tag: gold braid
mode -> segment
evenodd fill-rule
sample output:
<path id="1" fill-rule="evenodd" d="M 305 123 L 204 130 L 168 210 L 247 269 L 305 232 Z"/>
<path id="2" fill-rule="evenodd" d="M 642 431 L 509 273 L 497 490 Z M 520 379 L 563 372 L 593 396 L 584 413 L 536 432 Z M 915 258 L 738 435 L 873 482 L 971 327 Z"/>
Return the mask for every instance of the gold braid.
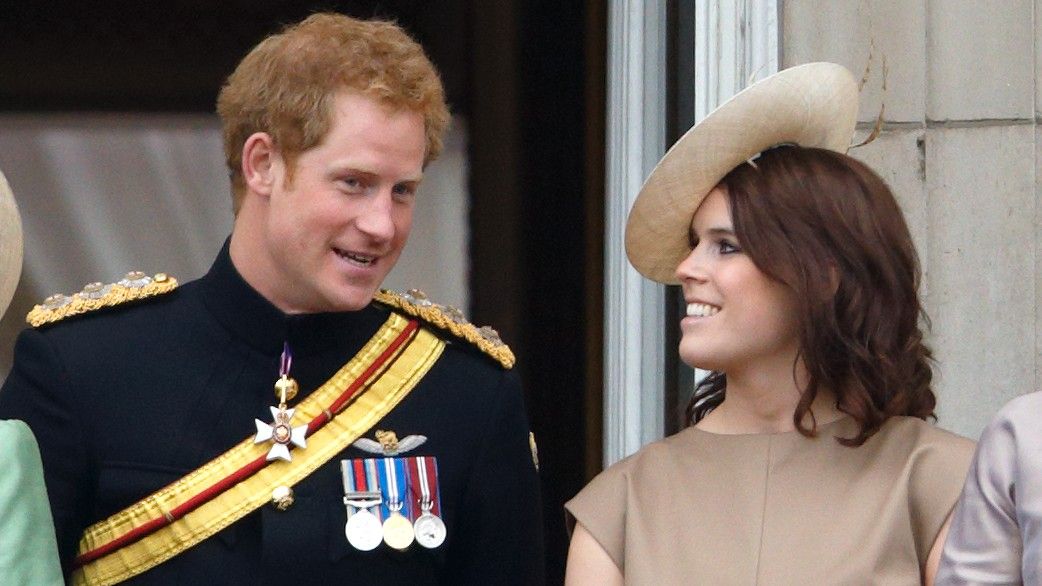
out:
<path id="1" fill-rule="evenodd" d="M 505 368 L 512 368 L 515 362 L 515 357 L 512 351 L 499 337 L 498 333 L 490 327 L 486 326 L 479 328 L 465 319 L 461 311 L 453 307 L 432 303 L 423 292 L 414 289 L 404 294 L 382 289 L 374 297 L 374 301 L 399 311 L 410 316 L 419 318 L 432 325 L 449 332 L 455 336 L 472 344 L 501 364 Z"/>
<path id="2" fill-rule="evenodd" d="M 174 290 L 178 285 L 177 279 L 163 273 L 158 273 L 153 277 L 149 277 L 139 272 L 130 272 L 120 282 L 104 285 L 100 283 L 92 283 L 85 286 L 81 291 L 70 296 L 61 294 L 52 295 L 41 304 L 35 306 L 26 317 L 26 322 L 34 327 L 55 323 L 64 319 L 102 309 L 167 293 Z"/>

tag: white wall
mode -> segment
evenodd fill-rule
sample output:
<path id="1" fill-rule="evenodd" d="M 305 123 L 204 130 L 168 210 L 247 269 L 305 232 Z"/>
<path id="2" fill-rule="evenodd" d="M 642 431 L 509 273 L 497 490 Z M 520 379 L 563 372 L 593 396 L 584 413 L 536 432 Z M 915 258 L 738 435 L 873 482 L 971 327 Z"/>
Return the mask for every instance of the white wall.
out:
<path id="1" fill-rule="evenodd" d="M 231 229 L 231 203 L 217 117 L 205 115 L 102 115 L 0 115 L 0 167 L 13 189 L 22 216 L 26 243 L 22 278 L 10 309 L 0 324 L 0 377 L 8 371 L 15 335 L 22 329 L 26 312 L 53 292 L 74 293 L 91 281 L 114 282 L 129 270 L 170 273 L 183 282 L 203 275 Z M 410 242 L 385 286 L 398 289 L 421 288 L 437 301 L 466 308 L 468 301 L 466 128 L 461 120 L 453 120 L 442 157 L 428 168 L 418 199 Z"/>

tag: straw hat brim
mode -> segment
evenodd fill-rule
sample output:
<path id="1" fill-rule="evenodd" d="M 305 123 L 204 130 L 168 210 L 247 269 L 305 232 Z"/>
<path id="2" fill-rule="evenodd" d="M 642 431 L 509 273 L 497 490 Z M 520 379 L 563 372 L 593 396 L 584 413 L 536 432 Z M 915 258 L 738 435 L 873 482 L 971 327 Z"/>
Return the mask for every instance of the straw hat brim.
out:
<path id="1" fill-rule="evenodd" d="M 13 296 L 21 274 L 23 254 L 23 237 L 21 221 L 12 191 L 4 175 L 0 171 L 0 316 L 5 312 Z"/>
<path id="2" fill-rule="evenodd" d="M 675 271 L 678 264 L 690 253 L 689 232 L 693 215 L 707 194 L 735 167 L 772 146 L 787 143 L 846 152 L 853 136 L 858 111 L 858 86 L 853 74 L 838 64 L 819 62 L 792 67 L 772 75 L 750 86 L 731 98 L 686 132 L 661 159 L 644 184 L 629 213 L 625 235 L 626 251 L 631 264 L 645 277 L 661 283 L 676 284 Z"/>

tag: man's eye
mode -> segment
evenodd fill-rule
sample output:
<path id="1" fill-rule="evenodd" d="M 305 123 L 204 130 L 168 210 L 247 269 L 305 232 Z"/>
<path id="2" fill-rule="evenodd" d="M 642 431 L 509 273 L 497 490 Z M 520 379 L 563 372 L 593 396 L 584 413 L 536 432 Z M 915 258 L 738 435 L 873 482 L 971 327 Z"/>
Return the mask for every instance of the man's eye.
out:
<path id="1" fill-rule="evenodd" d="M 402 199 L 412 197 L 415 193 L 416 189 L 415 186 L 407 184 L 395 185 L 393 192 L 395 196 Z"/>
<path id="2" fill-rule="evenodd" d="M 360 190 L 364 187 L 363 182 L 359 179 L 355 177 L 346 177 L 341 180 L 342 185 L 346 188 L 351 191 L 356 191 Z"/>

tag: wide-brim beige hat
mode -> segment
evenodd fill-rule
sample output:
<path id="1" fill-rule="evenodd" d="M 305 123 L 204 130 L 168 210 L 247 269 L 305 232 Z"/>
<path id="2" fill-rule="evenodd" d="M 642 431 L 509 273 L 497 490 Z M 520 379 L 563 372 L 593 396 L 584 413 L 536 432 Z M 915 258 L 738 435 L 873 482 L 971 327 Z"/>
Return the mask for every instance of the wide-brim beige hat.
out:
<path id="1" fill-rule="evenodd" d="M 23 254 L 23 237 L 21 221 L 12 191 L 4 175 L 0 171 L 0 316 L 5 312 L 13 296 L 21 274 Z"/>
<path id="2" fill-rule="evenodd" d="M 845 153 L 850 145 L 856 123 L 858 107 L 858 85 L 853 75 L 843 66 L 832 63 L 818 62 L 793 67 L 774 74 L 750 86 L 731 98 L 686 132 L 661 159 L 644 184 L 629 214 L 625 237 L 627 255 L 633 266 L 645 277 L 661 283 L 676 284 L 675 269 L 690 252 L 689 233 L 692 216 L 707 194 L 734 168 L 770 147 L 785 143 L 828 149 Z"/>

